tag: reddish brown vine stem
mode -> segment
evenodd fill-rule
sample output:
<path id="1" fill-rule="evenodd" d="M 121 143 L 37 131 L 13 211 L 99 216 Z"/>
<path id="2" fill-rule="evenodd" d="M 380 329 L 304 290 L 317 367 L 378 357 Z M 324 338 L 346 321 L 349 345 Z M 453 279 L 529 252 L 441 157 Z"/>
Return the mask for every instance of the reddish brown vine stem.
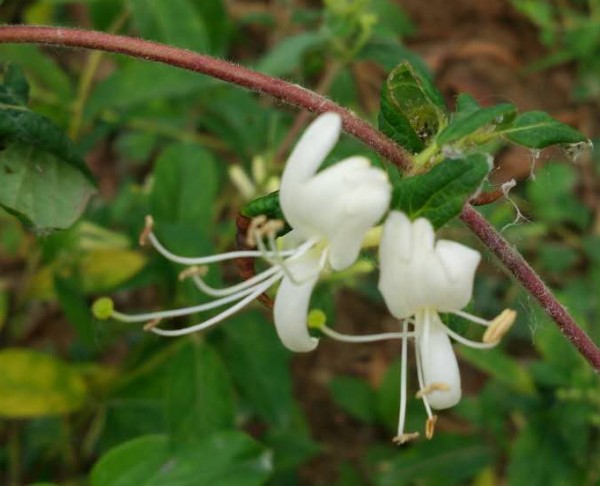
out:
<path id="1" fill-rule="evenodd" d="M 37 26 L 1 26 L 0 31 L 0 43 L 38 43 L 62 46 L 77 47 L 119 53 L 142 59 L 158 62 L 203 74 L 271 96 L 294 106 L 318 113 L 330 111 L 339 113 L 342 117 L 344 130 L 367 144 L 375 151 L 402 168 L 407 169 L 411 164 L 411 157 L 404 149 L 352 113 L 326 98 L 298 85 L 265 75 L 227 61 L 200 54 L 187 50 L 137 38 L 86 30 Z"/>
<path id="2" fill-rule="evenodd" d="M 333 111 L 341 114 L 345 131 L 372 148 L 376 152 L 403 169 L 409 168 L 412 160 L 407 152 L 374 128 L 345 109 L 328 99 L 302 87 L 258 73 L 233 63 L 150 41 L 86 30 L 35 26 L 0 26 L 0 43 L 36 43 L 92 49 L 124 54 L 142 59 L 154 61 L 211 76 L 273 97 L 289 104 L 318 113 Z M 470 205 L 466 205 L 460 217 L 467 225 L 498 258 L 523 286 L 528 291 L 536 298 L 543 308 L 557 324 L 567 339 L 572 342 L 594 369 L 600 372 L 600 350 L 577 324 L 520 254 L 480 215 Z"/>

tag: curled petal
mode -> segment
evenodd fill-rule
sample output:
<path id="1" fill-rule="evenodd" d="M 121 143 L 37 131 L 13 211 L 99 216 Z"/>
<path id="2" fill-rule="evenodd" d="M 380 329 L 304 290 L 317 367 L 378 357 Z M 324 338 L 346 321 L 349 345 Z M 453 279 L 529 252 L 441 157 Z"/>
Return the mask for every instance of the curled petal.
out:
<path id="1" fill-rule="evenodd" d="M 329 112 L 319 116 L 309 125 L 296 145 L 286 163 L 285 169 L 282 175 L 280 190 L 280 203 L 287 220 L 294 226 L 294 211 L 298 202 L 296 189 L 308 180 L 315 174 L 327 155 L 335 145 L 341 132 L 342 123 L 339 114 Z"/>
<path id="2" fill-rule="evenodd" d="M 461 397 L 461 384 L 459 368 L 451 342 L 442 325 L 437 314 L 427 310 L 430 314 L 431 319 L 428 326 L 424 326 L 421 335 L 417 338 L 425 388 L 430 390 L 427 394 L 427 399 L 431 407 L 435 409 L 443 409 L 451 407 L 457 404 Z"/>
<path id="3" fill-rule="evenodd" d="M 446 288 L 446 292 L 438 304 L 437 310 L 442 311 L 446 311 L 454 309 L 460 309 L 467 305 L 470 300 L 472 295 L 475 272 L 482 257 L 479 252 L 459 243 L 447 240 L 439 240 L 436 245 L 435 252 L 448 278 L 448 284 Z"/>
<path id="4" fill-rule="evenodd" d="M 393 210 L 388 217 L 384 226 L 380 252 L 381 269 L 380 273 L 379 288 L 392 314 L 399 318 L 406 318 L 425 308 L 431 308 L 441 310 L 454 310 L 463 308 L 471 298 L 475 270 L 480 260 L 479 253 L 461 244 L 441 239 L 436 245 L 433 227 L 424 217 L 412 222 L 402 213 Z"/>
<path id="5" fill-rule="evenodd" d="M 318 236 L 330 245 L 329 260 L 332 267 L 336 270 L 347 268 L 356 260 L 364 237 L 367 231 L 381 219 L 388 207 L 391 196 L 391 187 L 384 171 L 371 166 L 369 160 L 363 157 L 351 157 L 329 167 L 316 175 L 300 187 L 295 188 L 295 203 L 291 214 L 284 212 L 291 225 L 306 237 Z"/>
<path id="6" fill-rule="evenodd" d="M 277 333 L 283 344 L 292 351 L 297 352 L 308 352 L 314 350 L 318 344 L 318 339 L 309 335 L 307 324 L 307 320 L 308 308 L 312 292 L 317 280 L 317 276 L 311 279 L 299 284 L 294 283 L 287 275 L 283 279 L 276 296 L 274 307 L 274 319 Z"/>

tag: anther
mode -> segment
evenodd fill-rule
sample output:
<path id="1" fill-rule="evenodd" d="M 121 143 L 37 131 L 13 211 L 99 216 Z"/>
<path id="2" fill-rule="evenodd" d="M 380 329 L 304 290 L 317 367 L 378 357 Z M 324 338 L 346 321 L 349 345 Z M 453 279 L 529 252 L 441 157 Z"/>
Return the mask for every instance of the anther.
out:
<path id="1" fill-rule="evenodd" d="M 145 220 L 145 226 L 140 235 L 139 240 L 139 245 L 144 247 L 147 243 L 150 234 L 153 230 L 154 221 L 151 215 L 146 215 Z"/>
<path id="2" fill-rule="evenodd" d="M 506 309 L 496 317 L 490 324 L 483 336 L 483 342 L 489 344 L 495 344 L 499 342 L 503 336 L 507 333 L 514 323 L 517 315 L 516 311 L 510 309 Z"/>
<path id="3" fill-rule="evenodd" d="M 270 220 L 265 223 L 260 230 L 263 234 L 270 235 L 275 235 L 284 228 L 284 223 L 282 220 L 274 219 L 275 220 Z"/>
<path id="4" fill-rule="evenodd" d="M 426 420 L 426 424 L 425 428 L 426 432 L 426 437 L 429 441 L 433 437 L 435 430 L 435 425 L 438 419 L 437 415 L 433 415 Z"/>
<path id="5" fill-rule="evenodd" d="M 155 319 L 147 323 L 143 326 L 143 330 L 146 331 L 150 331 L 155 328 L 159 325 L 162 319 L 158 318 Z"/>
<path id="6" fill-rule="evenodd" d="M 192 266 L 180 272 L 178 276 L 178 280 L 181 281 L 193 276 L 204 277 L 208 271 L 208 267 L 204 265 L 200 266 Z"/>
<path id="7" fill-rule="evenodd" d="M 246 234 L 246 245 L 251 248 L 253 248 L 257 246 L 256 238 L 256 234 L 267 221 L 267 215 L 259 215 L 252 219 L 248 227 Z"/>
<path id="8" fill-rule="evenodd" d="M 416 398 L 421 399 L 425 396 L 430 394 L 435 391 L 449 391 L 450 387 L 448 384 L 440 382 L 435 382 L 428 385 L 420 390 L 416 394 Z"/>
<path id="9" fill-rule="evenodd" d="M 420 435 L 419 432 L 415 432 L 411 433 L 405 433 L 397 436 L 392 439 L 392 443 L 393 442 L 397 445 L 402 445 L 410 441 L 417 439 Z"/>

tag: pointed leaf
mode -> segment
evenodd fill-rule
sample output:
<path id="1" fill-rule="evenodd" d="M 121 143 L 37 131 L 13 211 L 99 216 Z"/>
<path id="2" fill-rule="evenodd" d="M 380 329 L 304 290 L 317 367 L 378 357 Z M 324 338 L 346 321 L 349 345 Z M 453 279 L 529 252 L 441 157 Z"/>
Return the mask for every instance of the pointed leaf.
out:
<path id="1" fill-rule="evenodd" d="M 0 205 L 26 223 L 32 225 L 40 232 L 55 229 L 62 229 L 71 226 L 83 212 L 90 198 L 96 191 L 95 187 L 81 170 L 75 168 L 64 160 L 43 149 L 21 143 L 8 143 L 0 153 Z"/>
<path id="2" fill-rule="evenodd" d="M 233 428 L 235 415 L 231 380 L 224 366 L 216 352 L 207 344 L 198 343 L 190 339 L 171 359 L 170 372 L 167 395 L 167 412 L 172 439 L 176 441 L 178 445 L 194 440 L 198 440 L 215 431 Z"/>
<path id="3" fill-rule="evenodd" d="M 65 414 L 77 410 L 82 406 L 86 396 L 86 386 L 80 374 L 68 365 L 50 355 L 25 349 L 12 348 L 0 352 L 0 417 L 13 419 L 18 418 L 26 418 Z"/>
<path id="4" fill-rule="evenodd" d="M 441 96 L 433 84 L 424 77 L 419 76 L 409 63 L 405 62 L 396 67 L 390 74 L 382 89 L 381 100 L 381 110 L 379 114 L 379 127 L 384 133 L 411 152 L 415 153 L 421 151 L 428 143 L 432 136 L 436 134 L 445 117 L 444 107 L 441 103 Z"/>
<path id="5" fill-rule="evenodd" d="M 250 404 L 262 420 L 282 428 L 290 425 L 294 404 L 292 389 L 292 382 L 289 368 L 290 356 L 281 345 L 272 327 L 260 313 L 244 313 L 230 321 L 223 329 L 225 338 L 222 349 L 230 370 L 243 396 Z"/>
<path id="6" fill-rule="evenodd" d="M 517 144 L 536 149 L 541 149 L 554 144 L 573 144 L 586 141 L 587 139 L 581 132 L 567 125 L 556 120 L 546 113 L 541 111 L 531 111 L 519 115 L 511 126 L 501 132 L 511 141 Z"/>
<path id="7" fill-rule="evenodd" d="M 441 146 L 467 136 L 491 124 L 498 124 L 503 122 L 505 118 L 514 115 L 515 111 L 514 105 L 506 103 L 490 107 L 476 109 L 472 111 L 469 109 L 465 111 L 455 114 L 450 124 L 443 129 L 436 138 L 437 144 Z"/>
<path id="8" fill-rule="evenodd" d="M 463 206 L 478 188 L 490 170 L 490 164 L 486 156 L 479 154 L 474 154 L 462 159 L 447 159 L 426 173 L 409 178 L 402 179 L 394 186 L 391 208 L 403 211 L 411 218 L 426 217 L 438 229 L 461 212 Z"/>
<path id="9" fill-rule="evenodd" d="M 195 486 L 200 485 L 223 486 L 259 486 L 265 483 L 270 475 L 272 467 L 268 452 L 247 436 L 239 432 L 221 432 L 208 436 L 200 442 L 172 450 L 168 437 L 159 435 L 144 436 L 125 443 L 111 450 L 96 463 L 91 474 L 91 486 Z"/>

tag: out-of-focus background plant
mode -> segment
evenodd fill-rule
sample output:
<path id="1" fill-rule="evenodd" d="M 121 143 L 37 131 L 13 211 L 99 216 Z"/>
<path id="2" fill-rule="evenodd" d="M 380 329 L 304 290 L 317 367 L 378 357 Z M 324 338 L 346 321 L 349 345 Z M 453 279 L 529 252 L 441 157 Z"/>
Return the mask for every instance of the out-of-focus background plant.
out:
<path id="1" fill-rule="evenodd" d="M 308 118 L 274 102 L 201 75 L 104 53 L 29 46 L 1 45 L 0 60 L 14 64 L 3 68 L 3 96 L 10 96 L 61 127 L 75 143 L 99 184 L 84 184 L 70 167 L 83 163 L 62 146 L 29 154 L 22 182 L 49 193 L 57 180 L 73 182 L 61 202 L 51 201 L 33 211 L 14 188 L 0 187 L 0 205 L 26 208 L 35 219 L 0 212 L 0 480 L 4 484 L 124 485 L 182 484 L 215 485 L 518 485 L 595 485 L 600 481 L 600 389 L 597 376 L 540 310 L 487 257 L 476 283 L 474 308 L 491 316 L 508 305 L 520 311 L 517 324 L 500 349 L 481 353 L 458 345 L 466 397 L 453 411 L 441 414 L 435 437 L 398 448 L 391 444 L 398 408 L 399 348 L 393 343 L 352 346 L 326 341 L 311 355 L 291 356 L 276 339 L 269 311 L 257 305 L 209 333 L 173 340 L 150 336 L 137 327 L 94 320 L 89 307 L 94 298 L 110 293 L 121 309 L 154 309 L 196 302 L 201 298 L 188 282 L 177 282 L 178 267 L 136 245 L 145 214 L 152 213 L 161 238 L 174 250 L 189 255 L 207 254 L 234 246 L 236 213 L 246 201 L 275 188 L 285 158 Z M 144 37 L 233 60 L 322 92 L 376 124 L 380 88 L 390 70 L 404 60 L 432 75 L 451 106 L 458 92 L 468 92 L 483 105 L 509 100 L 522 109 L 543 109 L 593 138 L 598 136 L 600 9 L 598 1 L 486 1 L 398 0 L 253 1 L 231 0 L 31 0 L 0 3 L 2 22 L 75 26 Z M 482 211 L 527 257 L 595 340 L 600 342 L 600 182 L 597 152 L 579 154 L 506 148 L 497 153 L 493 185 L 515 178 L 520 184 L 503 199 Z M 392 329 L 394 325 L 376 290 L 376 275 L 346 274 L 342 293 L 333 279 L 319 286 L 313 299 L 338 329 L 352 334 Z M 345 136 L 334 152 L 336 158 L 358 153 L 377 158 L 363 146 Z M 208 276 L 216 284 L 238 279 L 234 265 Z M 454 238 L 478 245 L 458 222 L 443 230 Z M 425 417 L 419 406 L 409 406 L 409 429 L 420 429 Z M 173 470 L 168 484 L 152 478 L 167 458 Z M 2 170 L 8 170 L 18 145 L 2 146 Z M 51 166 L 59 158 L 53 177 L 36 175 L 39 157 Z M 80 219 L 81 208 L 68 204 L 96 193 Z M 367 255 L 362 269 L 374 266 Z"/>

